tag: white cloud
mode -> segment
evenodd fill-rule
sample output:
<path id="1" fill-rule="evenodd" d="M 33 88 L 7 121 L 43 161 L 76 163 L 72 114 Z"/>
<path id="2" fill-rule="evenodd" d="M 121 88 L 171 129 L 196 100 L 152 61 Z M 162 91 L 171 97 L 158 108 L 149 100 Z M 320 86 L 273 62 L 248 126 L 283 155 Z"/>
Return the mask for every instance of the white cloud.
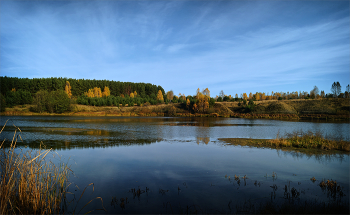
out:
<path id="1" fill-rule="evenodd" d="M 0 30 L 1 75 L 14 76 L 21 73 L 23 77 L 46 77 L 57 76 L 79 78 L 111 79 L 120 81 L 147 82 L 163 86 L 166 90 L 173 89 L 175 93 L 193 94 L 197 88 L 212 87 L 213 95 L 222 89 L 229 94 L 251 91 L 262 91 L 270 86 L 288 91 L 288 85 L 300 85 L 293 88 L 303 90 L 306 81 L 315 86 L 315 77 L 332 77 L 337 74 L 343 77 L 349 70 L 349 17 L 326 19 L 327 14 L 318 14 L 324 18 L 316 22 L 295 22 L 287 16 L 292 12 L 283 12 L 276 10 L 277 2 L 260 2 L 256 4 L 235 1 L 209 2 L 176 1 L 172 2 L 144 1 L 134 3 L 117 2 L 74 2 L 64 3 L 59 7 L 39 3 L 35 10 L 22 14 L 22 4 L 18 2 L 10 3 L 1 9 Z M 291 24 L 276 21 L 274 16 Z"/>

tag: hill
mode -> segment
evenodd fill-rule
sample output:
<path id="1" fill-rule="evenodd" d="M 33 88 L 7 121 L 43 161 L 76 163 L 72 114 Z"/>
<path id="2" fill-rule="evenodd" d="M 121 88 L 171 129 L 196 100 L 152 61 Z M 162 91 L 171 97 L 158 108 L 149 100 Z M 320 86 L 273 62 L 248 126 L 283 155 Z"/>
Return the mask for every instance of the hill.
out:
<path id="1" fill-rule="evenodd" d="M 298 119 L 303 118 L 334 119 L 350 119 L 350 100 L 339 98 L 337 99 L 297 100 L 267 101 L 257 101 L 254 110 L 250 112 L 238 102 L 216 102 L 212 108 L 205 114 L 198 113 L 194 113 L 186 107 L 184 103 L 149 105 L 145 106 L 121 107 L 111 106 L 101 107 L 82 105 L 76 104 L 72 105 L 72 111 L 63 115 L 82 116 L 173 116 L 186 117 L 190 116 L 207 117 L 231 117 L 254 118 L 294 118 Z M 35 113 L 30 111 L 31 105 L 24 105 L 22 106 L 16 106 L 12 108 L 8 108 L 0 115 L 55 115 L 57 114 L 43 113 Z"/>

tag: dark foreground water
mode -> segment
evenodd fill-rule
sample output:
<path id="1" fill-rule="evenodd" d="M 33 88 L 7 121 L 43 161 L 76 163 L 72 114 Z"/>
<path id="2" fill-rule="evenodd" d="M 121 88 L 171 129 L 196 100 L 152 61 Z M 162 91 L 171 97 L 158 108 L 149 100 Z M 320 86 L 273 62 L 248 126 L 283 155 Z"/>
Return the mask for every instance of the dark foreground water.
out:
<path id="1" fill-rule="evenodd" d="M 107 211 L 92 211 L 95 213 L 245 213 L 269 211 L 271 206 L 277 209 L 281 207 L 289 209 L 304 207 L 303 211 L 326 207 L 349 208 L 349 154 L 339 153 L 308 153 L 261 148 L 255 148 L 226 145 L 217 138 L 274 138 L 295 131 L 317 131 L 328 137 L 349 140 L 350 123 L 313 122 L 220 118 L 158 118 L 86 117 L 11 117 L 1 116 L 1 126 L 7 121 L 7 126 L 1 134 L 1 139 L 12 139 L 14 131 L 13 124 L 20 128 L 23 142 L 18 145 L 26 150 L 30 148 L 36 150 L 42 142 L 46 147 L 55 149 L 65 162 L 69 162 L 71 168 L 74 172 L 70 179 L 70 184 L 67 206 L 68 212 L 85 213 L 91 210 L 102 208 L 102 202 L 98 199 L 93 200 L 90 204 L 84 207 L 87 202 L 97 197 L 103 197 L 103 206 Z M 340 187 L 336 192 L 318 185 L 324 179 L 336 180 Z M 92 186 L 88 186 L 82 198 L 79 198 L 85 187 L 94 182 L 94 193 Z M 310 177 L 315 177 L 317 181 L 311 182 Z M 56 156 L 52 161 L 59 162 Z"/>

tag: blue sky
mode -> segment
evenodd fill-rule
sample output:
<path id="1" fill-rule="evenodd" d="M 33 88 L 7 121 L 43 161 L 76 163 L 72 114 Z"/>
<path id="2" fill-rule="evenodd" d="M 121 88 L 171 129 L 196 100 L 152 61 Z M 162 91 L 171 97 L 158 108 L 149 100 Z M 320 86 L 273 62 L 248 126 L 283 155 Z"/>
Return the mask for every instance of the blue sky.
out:
<path id="1" fill-rule="evenodd" d="M 315 86 L 329 94 L 333 81 L 340 81 L 343 93 L 350 80 L 350 24 L 349 1 L 197 1 L 83 1 L 2 1 L 0 3 L 0 76 L 37 78 L 50 77 L 64 77 L 80 79 L 103 79 L 119 81 L 152 83 L 163 87 L 165 91 L 173 90 L 175 94 L 195 95 L 196 89 L 210 88 L 212 98 L 222 90 L 229 95 L 253 92 L 273 92 L 310 91 Z"/>

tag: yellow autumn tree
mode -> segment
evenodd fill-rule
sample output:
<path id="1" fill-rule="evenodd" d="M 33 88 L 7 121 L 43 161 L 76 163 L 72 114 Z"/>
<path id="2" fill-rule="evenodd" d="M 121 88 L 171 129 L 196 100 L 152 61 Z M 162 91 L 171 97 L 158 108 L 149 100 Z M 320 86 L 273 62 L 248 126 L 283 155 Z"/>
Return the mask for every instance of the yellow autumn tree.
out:
<path id="1" fill-rule="evenodd" d="M 94 87 L 93 91 L 94 93 L 94 97 L 100 98 L 101 96 L 102 98 L 102 93 L 101 88 L 97 87 Z"/>
<path id="2" fill-rule="evenodd" d="M 134 93 L 130 93 L 129 97 L 130 95 L 130 98 L 134 98 Z"/>
<path id="3" fill-rule="evenodd" d="M 179 98 L 180 98 L 184 101 L 186 101 L 186 97 L 185 94 L 183 94 L 179 93 Z"/>
<path id="4" fill-rule="evenodd" d="M 197 99 L 196 103 L 196 107 L 192 109 L 195 111 L 199 111 L 204 112 L 208 110 L 209 106 L 210 92 L 207 88 L 202 91 L 202 94 L 199 89 L 199 87 L 196 92 L 196 99 Z"/>
<path id="5" fill-rule="evenodd" d="M 13 92 L 16 92 L 16 89 L 14 88 L 13 87 L 11 91 Z"/>
<path id="6" fill-rule="evenodd" d="M 203 89 L 202 94 L 208 98 L 210 98 L 210 92 L 208 88 L 204 89 L 204 91 Z"/>
<path id="7" fill-rule="evenodd" d="M 266 100 L 266 96 L 265 93 L 262 93 L 261 98 L 261 100 Z"/>
<path id="8" fill-rule="evenodd" d="M 186 103 L 186 107 L 188 108 L 189 111 L 190 105 L 190 101 L 187 97 Z"/>
<path id="9" fill-rule="evenodd" d="M 94 94 L 93 89 L 89 89 L 87 93 L 86 91 L 84 94 L 85 95 L 88 97 L 93 98 L 94 96 Z"/>
<path id="10" fill-rule="evenodd" d="M 71 87 L 69 81 L 66 81 L 65 87 L 65 91 L 68 95 L 68 96 L 70 99 L 72 95 L 71 91 Z"/>
<path id="11" fill-rule="evenodd" d="M 133 94 L 134 94 L 134 97 L 137 97 L 137 92 L 135 90 Z"/>
<path id="12" fill-rule="evenodd" d="M 249 95 L 249 99 L 252 99 L 253 97 L 253 95 L 250 91 Z"/>
<path id="13" fill-rule="evenodd" d="M 255 96 L 256 101 L 259 101 L 260 99 L 260 93 L 257 92 Z"/>
<path id="14" fill-rule="evenodd" d="M 193 108 L 194 112 L 197 112 L 198 110 L 197 104 L 194 104 L 192 108 Z"/>
<path id="15" fill-rule="evenodd" d="M 247 97 L 248 98 L 246 93 L 243 93 L 243 99 L 246 99 L 247 101 Z"/>
<path id="16" fill-rule="evenodd" d="M 102 94 L 102 96 L 106 97 L 110 96 L 110 92 L 109 87 L 106 86 L 105 85 L 104 90 Z"/>
<path id="17" fill-rule="evenodd" d="M 157 100 L 162 101 L 164 101 L 163 95 L 161 90 L 159 90 L 157 94 Z"/>

